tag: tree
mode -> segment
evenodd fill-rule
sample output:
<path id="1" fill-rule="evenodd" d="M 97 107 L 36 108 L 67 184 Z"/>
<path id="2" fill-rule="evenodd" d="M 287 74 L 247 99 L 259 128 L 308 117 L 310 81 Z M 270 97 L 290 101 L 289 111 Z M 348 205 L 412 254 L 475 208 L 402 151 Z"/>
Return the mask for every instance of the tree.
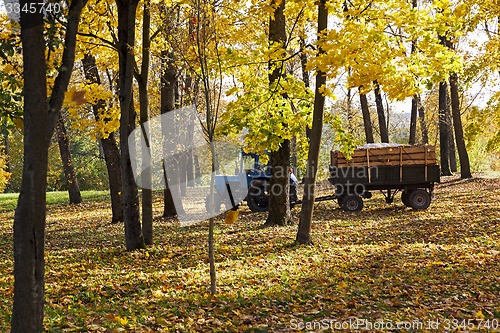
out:
<path id="1" fill-rule="evenodd" d="M 439 125 L 440 155 L 441 175 L 448 176 L 452 175 L 450 164 L 450 146 L 449 141 L 450 137 L 449 132 L 451 129 L 451 124 L 448 123 L 448 119 L 446 109 L 448 108 L 447 103 L 447 85 L 444 81 L 439 84 Z"/>
<path id="2" fill-rule="evenodd" d="M 175 98 L 176 74 L 174 65 L 173 54 L 172 52 L 163 51 L 161 58 L 162 68 L 161 81 L 161 114 L 163 114 L 175 110 Z M 178 181 L 168 182 L 166 172 L 164 178 L 166 182 L 164 192 L 164 210 L 163 217 L 168 218 L 174 217 L 181 212 L 177 212 L 173 197 L 174 192 L 176 194 L 180 193 L 180 188 L 178 184 Z M 178 168 L 178 164 L 171 163 L 175 170 L 169 170 L 169 175 L 178 175 L 179 171 Z M 167 145 L 172 144 L 167 141 L 162 144 Z"/>
<path id="3" fill-rule="evenodd" d="M 291 223 L 290 201 L 289 196 L 290 191 L 289 180 L 290 152 L 290 139 L 284 139 L 277 150 L 270 153 L 270 157 L 272 169 L 269 187 L 270 191 L 268 216 L 266 221 L 266 225 L 285 225 Z M 272 7 L 275 9 L 270 18 L 269 23 L 269 40 L 271 47 L 277 47 L 275 52 L 282 53 L 286 42 L 285 17 L 284 13 L 285 5 L 285 0 L 272 0 Z M 269 81 L 270 89 L 274 90 L 278 93 L 279 82 L 283 77 L 283 68 L 284 64 L 280 61 L 275 61 L 271 60 L 269 63 Z M 278 189 L 277 193 L 273 189 Z"/>
<path id="4" fill-rule="evenodd" d="M 451 106 L 452 110 L 453 122 L 455 133 L 456 144 L 458 151 L 460 163 L 460 167 L 461 177 L 463 179 L 472 177 L 469 159 L 466 147 L 464 138 L 462 122 L 461 117 L 461 112 L 458 89 L 458 76 L 455 72 L 450 76 L 449 85 L 450 83 Z"/>
<path id="5" fill-rule="evenodd" d="M 365 94 L 361 92 L 362 88 L 361 86 L 359 89 L 359 94 L 362 113 L 363 117 L 364 127 L 365 133 L 366 143 L 374 143 L 373 130 L 372 126 L 370 113 L 366 94 Z"/>
<path id="6" fill-rule="evenodd" d="M 23 48 L 23 67 L 24 91 L 30 91 L 24 97 L 24 158 L 22 183 L 14 220 L 14 301 L 11 328 L 11 332 L 43 332 L 44 273 L 45 207 L 46 203 L 45 190 L 46 185 L 49 131 L 48 127 L 39 124 L 48 124 L 49 116 L 47 106 L 45 47 L 43 25 L 43 13 L 32 14 L 21 12 L 21 40 Z M 30 1 L 20 0 L 21 6 L 30 5 Z"/>
<path id="7" fill-rule="evenodd" d="M 380 90 L 380 86 L 376 80 L 374 83 L 375 88 L 374 90 L 376 106 L 379 126 L 381 141 L 381 142 L 385 143 L 389 143 L 388 129 L 387 126 L 385 115 L 385 113 L 382 100 L 382 96 Z"/>
<path id="8" fill-rule="evenodd" d="M 79 204 L 83 201 L 81 195 L 75 169 L 72 160 L 68 137 L 64 122 L 62 115 L 58 121 L 56 128 L 56 133 L 64 171 L 68 188 L 69 196 L 69 200 L 70 204 Z"/>
<path id="9" fill-rule="evenodd" d="M 99 140 L 100 140 L 102 146 L 108 174 L 112 213 L 112 223 L 123 222 L 123 211 L 121 195 L 122 187 L 120 160 L 120 153 L 116 141 L 114 132 L 110 132 L 105 136 L 100 136 Z M 101 80 L 94 56 L 87 53 L 82 60 L 85 78 L 89 84 L 94 84 L 101 85 Z M 96 121 L 100 120 L 102 112 L 105 106 L 105 101 L 101 99 L 92 105 L 93 113 Z"/>
<path id="10" fill-rule="evenodd" d="M 140 124 L 144 138 L 147 138 L 147 133 L 150 133 L 149 122 L 149 105 L 148 88 L 150 56 L 150 45 L 151 47 L 150 34 L 151 19 L 150 12 L 150 2 L 145 0 L 143 10 L 142 45 L 142 60 L 140 73 L 136 71 L 135 75 L 139 88 L 140 120 Z M 152 189 L 152 177 L 151 168 L 146 164 L 151 154 L 151 150 L 149 146 L 142 150 L 143 157 L 142 160 L 145 165 L 141 174 L 142 188 L 142 231 L 145 244 L 149 245 L 153 244 L 153 226 Z"/>
<path id="11" fill-rule="evenodd" d="M 313 117 L 306 173 L 304 184 L 304 189 L 303 200 L 298 230 L 296 237 L 296 241 L 301 244 L 312 244 L 311 235 L 311 228 L 314 209 L 315 193 L 315 187 L 322 133 L 325 97 L 321 92 L 324 88 L 326 84 L 326 74 L 318 70 L 316 76 L 315 95 Z M 321 34 L 327 29 L 328 17 L 328 12 L 326 6 L 326 0 L 320 0 L 318 7 L 318 41 L 321 37 Z M 324 52 L 320 44 L 319 53 Z"/>
<path id="12" fill-rule="evenodd" d="M 23 48 L 23 74 L 25 94 L 24 99 L 24 158 L 21 190 L 14 218 L 14 302 L 11 325 L 11 332 L 43 332 L 44 280 L 44 246 L 45 232 L 47 167 L 49 143 L 57 121 L 74 64 L 74 57 L 79 18 L 87 0 L 74 0 L 69 4 L 62 61 L 49 100 L 47 104 L 47 90 L 43 12 L 30 13 L 21 10 L 21 40 Z M 38 6 L 35 2 L 21 0 L 20 5 L 30 7 L 30 5 Z"/>
<path id="13" fill-rule="evenodd" d="M 120 138 L 121 160 L 122 184 L 122 196 L 124 212 L 125 237 L 126 247 L 127 250 L 134 250 L 145 247 L 140 220 L 138 188 L 134 178 L 128 144 L 128 137 L 134 128 L 135 122 L 135 112 L 133 104 L 133 94 L 132 90 L 134 65 L 134 57 L 132 48 L 135 44 L 135 22 L 138 0 L 116 0 L 118 12 L 118 43 L 119 65 L 119 97 L 121 114 L 120 123 Z"/>

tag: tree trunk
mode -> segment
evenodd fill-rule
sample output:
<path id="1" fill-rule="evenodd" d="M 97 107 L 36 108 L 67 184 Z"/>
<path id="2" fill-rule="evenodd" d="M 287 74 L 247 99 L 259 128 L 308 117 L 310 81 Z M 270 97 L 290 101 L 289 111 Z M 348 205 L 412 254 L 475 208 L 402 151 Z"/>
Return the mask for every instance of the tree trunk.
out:
<path id="1" fill-rule="evenodd" d="M 457 158 L 456 153 L 455 140 L 452 127 L 453 127 L 451 116 L 451 114 L 448 114 L 448 119 L 449 127 L 449 139 L 448 141 L 450 145 L 449 149 L 450 153 L 450 168 L 452 173 L 458 172 L 457 171 Z M 449 109 L 448 112 L 452 112 Z"/>
<path id="2" fill-rule="evenodd" d="M 470 164 L 463 133 L 463 128 L 461 119 L 459 98 L 458 89 L 458 75 L 455 73 L 450 76 L 450 85 L 451 103 L 453 120 L 455 135 L 456 144 L 458 151 L 460 163 L 460 170 L 462 179 L 471 178 L 472 176 L 470 168 Z"/>
<path id="3" fill-rule="evenodd" d="M 290 191 L 289 177 L 290 153 L 290 140 L 284 140 L 278 150 L 270 153 L 271 163 L 272 167 L 270 183 L 269 210 L 265 226 L 280 225 L 288 225 L 292 223 L 290 207 L 289 191 Z"/>
<path id="4" fill-rule="evenodd" d="M 150 130 L 148 122 L 149 120 L 149 108 L 148 85 L 150 57 L 150 25 L 151 19 L 149 9 L 150 5 L 149 1 L 145 1 L 143 9 L 142 55 L 141 73 L 138 76 L 140 110 L 140 124 L 143 136 L 146 139 Z M 141 176 L 142 184 L 142 231 L 145 244 L 149 245 L 153 245 L 153 215 L 152 180 L 152 173 L 151 165 L 146 165 L 151 159 L 151 150 L 149 144 L 146 149 L 142 149 L 142 163 L 143 163 Z M 149 139 L 145 141 L 149 143 Z"/>
<path id="5" fill-rule="evenodd" d="M 59 117 L 58 123 L 56 127 L 56 133 L 61 157 L 64 171 L 67 183 L 69 195 L 69 200 L 70 204 L 80 204 L 82 201 L 82 199 L 76 175 L 76 173 L 72 159 L 66 130 L 63 119 L 62 117 Z"/>
<path id="6" fill-rule="evenodd" d="M 450 167 L 450 151 L 449 138 L 450 124 L 448 124 L 446 115 L 447 101 L 447 84 L 442 82 L 439 85 L 439 125 L 440 147 L 440 152 L 441 174 L 444 176 L 448 176 L 452 175 Z"/>
<path id="7" fill-rule="evenodd" d="M 419 97 L 416 93 L 412 98 L 411 109 L 410 121 L 409 142 L 410 145 L 415 145 L 416 141 L 417 123 L 417 118 L 419 102 Z M 413 40 L 411 46 L 411 54 L 414 54 L 416 51 L 416 42 L 417 41 Z M 412 0 L 412 8 L 416 9 L 418 6 L 418 1 L 416 0 Z"/>
<path id="8" fill-rule="evenodd" d="M 100 138 L 101 145 L 103 150 L 105 160 L 108 174 L 112 212 L 112 223 L 123 222 L 123 211 L 121 194 L 122 186 L 120 163 L 120 153 L 116 141 L 114 133 L 110 133 L 107 138 Z M 90 83 L 101 84 L 100 76 L 96 64 L 95 57 L 87 53 L 82 61 L 86 80 Z M 102 99 L 92 106 L 94 117 L 97 122 L 100 118 L 101 109 L 102 111 L 105 106 L 105 102 Z"/>
<path id="9" fill-rule="evenodd" d="M 421 102 L 421 100 L 420 95 L 416 95 L 415 98 L 417 99 L 418 111 L 419 119 L 422 135 L 422 142 L 423 144 L 427 144 L 429 143 L 428 134 L 427 124 L 425 118 L 425 109 Z"/>
<path id="10" fill-rule="evenodd" d="M 374 83 L 375 87 L 374 93 L 375 95 L 376 106 L 378 118 L 380 132 L 381 140 L 382 143 L 389 143 L 389 139 L 387 126 L 383 104 L 379 83 L 375 81 Z"/>
<path id="11" fill-rule="evenodd" d="M 304 83 L 305 87 L 309 88 L 310 84 L 309 71 L 307 71 L 307 61 L 308 61 L 307 57 L 305 40 L 303 36 L 301 36 L 299 40 L 300 52 L 299 56 L 300 60 L 301 67 L 302 73 L 302 80 Z M 311 137 L 311 129 L 308 124 L 306 127 L 306 136 L 309 140 Z"/>
<path id="12" fill-rule="evenodd" d="M 130 49 L 135 43 L 135 21 L 137 5 L 137 0 L 116 0 L 118 12 L 118 32 L 119 74 L 119 95 L 121 115 L 120 122 L 120 139 L 121 159 L 122 181 L 122 194 L 124 213 L 125 237 L 127 251 L 138 249 L 144 247 L 144 242 L 140 220 L 139 201 L 138 189 L 134 179 L 128 143 L 128 137 L 134 128 L 135 122 L 135 111 L 133 105 L 132 87 L 133 83 L 133 55 Z"/>
<path id="13" fill-rule="evenodd" d="M 360 95 L 360 101 L 363 118 L 365 134 L 366 139 L 366 143 L 374 143 L 373 131 L 370 113 L 368 105 L 368 103 L 366 95 L 361 93 L 361 86 L 359 90 L 360 90 L 359 97 Z"/>
<path id="14" fill-rule="evenodd" d="M 161 82 L 161 114 L 165 114 L 167 112 L 173 111 L 175 107 L 175 98 L 176 76 L 173 60 L 173 54 L 164 51 L 161 58 L 163 71 Z M 180 195 L 180 187 L 178 181 L 178 176 L 179 172 L 177 164 L 171 162 L 170 165 L 173 169 L 169 171 L 168 175 L 176 175 L 177 180 L 172 181 L 170 184 L 166 173 L 164 175 L 165 182 L 164 199 L 164 212 L 163 217 L 170 218 L 177 216 L 177 214 L 183 212 L 177 212 L 173 198 L 173 194 Z M 169 142 L 165 140 L 164 145 L 169 145 Z"/>
<path id="15" fill-rule="evenodd" d="M 50 99 L 47 104 L 45 47 L 43 14 L 39 12 L 31 13 L 24 11 L 20 12 L 21 38 L 23 53 L 23 69 L 24 91 L 29 93 L 24 95 L 24 156 L 22 182 L 14 219 L 14 298 L 11 322 L 11 332 L 39 333 L 43 331 L 44 291 L 44 251 L 46 204 L 46 195 L 48 152 L 49 143 L 58 119 L 73 67 L 76 42 L 76 35 L 81 12 L 87 0 L 74 0 L 69 7 L 62 60 L 52 91 Z M 21 0 L 20 8 L 36 6 L 36 2 Z"/>
<path id="16" fill-rule="evenodd" d="M 24 155 L 22 184 L 14 219 L 14 299 L 11 326 L 11 332 L 39 333 L 43 331 L 44 291 L 44 250 L 46 203 L 46 188 L 49 136 L 48 127 L 43 125 L 48 123 L 48 117 L 46 79 L 45 46 L 42 14 L 27 14 L 21 10 L 21 39 L 23 51 L 23 68 L 24 90 L 31 92 L 24 95 Z M 21 7 L 25 4 L 29 7 L 30 2 L 20 0 Z"/>
<path id="17" fill-rule="evenodd" d="M 410 145 L 415 145 L 416 141 L 417 118 L 418 110 L 418 97 L 419 96 L 415 95 L 412 98 L 411 109 L 410 124 L 409 141 L 408 141 Z"/>
<path id="18" fill-rule="evenodd" d="M 303 201 L 300 216 L 300 220 L 296 237 L 296 241 L 301 244 L 312 244 L 311 235 L 311 228 L 314 209 L 315 193 L 315 187 L 319 156 L 323 123 L 324 108 L 325 98 L 319 90 L 326 85 L 326 74 L 320 70 L 316 74 L 315 96 L 312 128 L 311 137 L 308 154 L 307 166 L 304 187 Z M 318 35 L 327 28 L 328 14 L 326 6 L 326 0 L 320 0 L 318 7 Z M 320 47 L 319 54 L 324 52 Z"/>
<path id="19" fill-rule="evenodd" d="M 286 138 L 281 144 L 278 150 L 270 153 L 272 169 L 270 184 L 269 211 L 265 225 L 286 225 L 291 223 L 291 218 L 289 194 L 290 189 L 289 178 L 290 154 L 290 141 Z M 269 43 L 280 43 L 283 47 L 286 41 L 285 20 L 284 12 L 285 6 L 285 0 L 279 1 L 273 0 L 271 5 L 277 5 L 274 12 L 269 21 Z M 278 66 L 270 61 L 269 66 L 272 70 L 269 76 L 269 83 L 271 88 L 283 75 L 282 66 Z"/>
<path id="20" fill-rule="evenodd" d="M 120 161 L 120 152 L 117 145 L 114 133 L 110 133 L 108 138 L 101 138 L 101 144 L 103 149 L 108 175 L 110 190 L 112 213 L 112 223 L 124 222 L 124 220 L 121 189 L 122 191 L 122 185 Z"/>

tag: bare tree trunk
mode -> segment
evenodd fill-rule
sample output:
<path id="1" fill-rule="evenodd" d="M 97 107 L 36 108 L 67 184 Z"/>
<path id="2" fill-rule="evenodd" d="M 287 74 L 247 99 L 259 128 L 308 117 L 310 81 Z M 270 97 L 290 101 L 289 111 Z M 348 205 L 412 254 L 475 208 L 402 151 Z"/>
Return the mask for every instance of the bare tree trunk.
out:
<path id="1" fill-rule="evenodd" d="M 298 230 L 296 237 L 296 242 L 303 244 L 312 244 L 311 233 L 311 228 L 314 209 L 315 193 L 315 187 L 319 156 L 323 124 L 324 106 L 325 98 L 320 91 L 326 84 L 326 74 L 320 70 L 316 74 L 315 96 L 312 129 L 308 155 L 307 167 L 304 185 L 304 190 L 302 207 L 300 215 L 300 220 Z M 318 7 L 318 35 L 327 28 L 328 14 L 326 6 L 326 0 L 320 0 Z M 319 53 L 324 53 L 320 47 Z"/>
<path id="2" fill-rule="evenodd" d="M 46 64 L 45 57 L 44 25 L 42 12 L 29 13 L 25 11 L 20 12 L 21 40 L 23 51 L 23 71 L 24 91 L 30 92 L 24 96 L 24 156 L 21 189 L 14 217 L 14 286 L 13 309 L 11 320 L 11 332 L 39 333 L 43 331 L 44 295 L 44 255 L 47 171 L 49 142 L 54 130 L 73 68 L 76 39 L 80 14 L 87 1 L 74 0 L 69 7 L 62 61 L 55 81 L 50 99 L 47 104 Z M 20 8 L 37 6 L 36 2 L 20 0 Z"/>
<path id="3" fill-rule="evenodd" d="M 410 123 L 409 140 L 409 144 L 413 146 L 416 142 L 417 122 L 417 117 L 419 102 L 419 97 L 416 93 L 412 98 L 411 109 Z M 411 54 L 414 54 L 416 51 L 416 42 L 417 41 L 413 40 L 411 46 Z M 412 0 L 412 8 L 416 9 L 418 5 L 418 1 L 416 0 Z"/>
<path id="4" fill-rule="evenodd" d="M 290 140 L 284 139 L 278 150 L 270 153 L 271 159 L 272 171 L 270 185 L 269 210 L 265 225 L 286 225 L 291 223 L 291 218 L 289 194 L 290 189 L 289 178 L 290 154 Z M 285 6 L 285 0 L 280 1 L 272 0 L 272 6 L 277 5 L 274 12 L 269 21 L 269 39 L 270 43 L 279 43 L 284 46 L 286 41 L 285 20 L 284 12 Z M 272 87 L 283 75 L 281 66 L 277 66 L 270 62 L 269 67 L 273 69 L 269 76 L 269 82 Z"/>
<path id="5" fill-rule="evenodd" d="M 123 222 L 123 211 L 121 195 L 122 185 L 120 163 L 120 153 L 116 141 L 114 133 L 110 133 L 107 138 L 100 138 L 107 169 L 110 192 L 112 212 L 112 223 Z M 82 61 L 86 80 L 90 83 L 101 84 L 100 76 L 96 64 L 95 57 L 87 53 Z M 100 112 L 105 106 L 105 102 L 102 99 L 92 106 L 94 117 L 97 122 L 100 118 Z"/>
<path id="6" fill-rule="evenodd" d="M 374 83 L 375 87 L 374 91 L 377 111 L 379 125 L 381 140 L 382 143 L 389 143 L 389 139 L 387 126 L 383 104 L 379 83 L 375 81 Z"/>
<path id="7" fill-rule="evenodd" d="M 302 80 L 307 88 L 311 87 L 310 86 L 310 82 L 309 73 L 307 70 L 307 61 L 308 61 L 307 57 L 305 40 L 303 36 L 301 36 L 299 40 L 300 52 L 299 56 L 301 65 L 302 75 Z M 306 136 L 309 140 L 311 136 L 311 129 L 307 124 L 306 129 Z"/>
<path id="8" fill-rule="evenodd" d="M 418 107 L 418 113 L 422 136 L 422 142 L 423 144 L 427 144 L 429 143 L 428 134 L 427 124 L 425 118 L 425 109 L 421 102 L 421 100 L 420 95 L 417 95 L 413 98 L 416 98 Z"/>
<path id="9" fill-rule="evenodd" d="M 149 120 L 149 108 L 148 85 L 150 57 L 150 25 L 151 21 L 150 12 L 150 2 L 145 0 L 143 8 L 142 54 L 141 72 L 136 75 L 139 88 L 140 114 L 140 122 L 143 136 L 145 139 L 150 131 L 148 122 Z M 143 164 L 141 176 L 142 184 L 142 232 L 145 244 L 148 245 L 153 245 L 153 210 L 152 205 L 153 201 L 152 196 L 152 173 L 151 165 L 147 165 L 147 161 L 149 161 L 151 156 L 151 150 L 148 143 L 147 149 L 142 149 L 142 162 Z"/>
<path id="10" fill-rule="evenodd" d="M 470 168 L 470 164 L 463 133 L 463 128 L 461 119 L 459 98 L 458 89 L 458 75 L 455 73 L 450 76 L 451 105 L 452 109 L 453 121 L 455 133 L 456 144 L 458 151 L 460 163 L 460 170 L 462 179 L 471 178 L 472 176 Z"/>
<path id="11" fill-rule="evenodd" d="M 127 251 L 129 251 L 145 247 L 140 219 L 139 200 L 138 189 L 134 179 L 128 144 L 128 137 L 134 128 L 135 122 L 135 111 L 133 105 L 133 94 L 132 90 L 133 80 L 133 67 L 134 61 L 132 52 L 130 48 L 135 44 L 135 23 L 137 4 L 137 0 L 116 0 L 118 12 L 118 39 L 119 43 L 118 47 L 119 59 L 119 96 L 121 113 L 120 124 L 120 139 L 121 159 L 122 181 L 122 193 L 124 212 L 125 238 Z"/>
<path id="12" fill-rule="evenodd" d="M 360 102 L 362 111 L 364 126 L 366 141 L 368 143 L 374 143 L 373 131 L 370 113 L 368 105 L 367 97 L 366 95 L 361 93 L 361 86 L 359 95 L 360 97 Z"/>
<path id="13" fill-rule="evenodd" d="M 450 151 L 449 138 L 450 124 L 448 124 L 446 115 L 447 101 L 447 84 L 442 82 L 439 85 L 439 125 L 440 147 L 440 155 L 441 171 L 442 175 L 447 176 L 453 175 L 450 168 Z"/>
<path id="14" fill-rule="evenodd" d="M 72 159 L 69 145 L 69 141 L 63 119 L 62 117 L 59 117 L 58 123 L 56 127 L 56 132 L 60 153 L 67 184 L 69 196 L 69 200 L 70 204 L 80 204 L 82 201 L 82 199 L 76 175 L 76 173 Z"/>
<path id="15" fill-rule="evenodd" d="M 410 124 L 409 141 L 408 141 L 410 145 L 414 145 L 416 142 L 417 123 L 418 105 L 418 98 L 416 95 L 412 97 L 411 109 Z"/>
<path id="16" fill-rule="evenodd" d="M 175 98 L 176 76 L 173 60 L 173 54 L 166 52 L 162 52 L 162 65 L 163 71 L 161 83 L 161 114 L 165 114 L 167 112 L 173 111 L 175 107 Z M 163 216 L 167 218 L 175 217 L 178 213 L 175 206 L 173 198 L 173 193 L 180 193 L 180 188 L 178 180 L 169 184 L 166 173 L 164 177 L 166 183 L 164 193 L 164 212 Z M 169 170 L 169 175 L 179 175 L 178 165 L 174 163 L 169 163 L 174 170 Z M 168 142 L 164 142 L 164 145 L 168 145 Z"/>
<path id="17" fill-rule="evenodd" d="M 22 184 L 14 219 L 14 300 L 11 327 L 11 332 L 33 332 L 38 333 L 43 331 L 44 291 L 44 248 L 46 205 L 46 186 L 48 155 L 49 137 L 48 128 L 40 124 L 47 124 L 48 118 L 46 80 L 45 45 L 43 30 L 43 14 L 27 14 L 21 11 L 21 38 L 23 50 L 23 68 L 24 90 L 31 92 L 24 95 L 24 155 Z M 21 6 L 30 2 L 21 1 Z"/>

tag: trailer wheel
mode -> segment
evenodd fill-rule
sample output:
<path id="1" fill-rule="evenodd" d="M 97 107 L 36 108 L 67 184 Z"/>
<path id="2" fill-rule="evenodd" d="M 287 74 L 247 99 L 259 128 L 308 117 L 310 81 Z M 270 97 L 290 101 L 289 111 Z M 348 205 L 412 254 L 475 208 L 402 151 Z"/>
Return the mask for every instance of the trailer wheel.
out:
<path id="1" fill-rule="evenodd" d="M 343 198 L 341 206 L 344 211 L 353 212 L 361 211 L 363 207 L 363 202 L 362 198 L 358 195 L 347 195 Z"/>
<path id="2" fill-rule="evenodd" d="M 431 200 L 431 198 L 428 192 L 424 190 L 420 189 L 417 189 L 410 194 L 409 198 L 409 202 L 411 206 L 414 210 L 423 210 L 428 208 L 430 204 Z"/>
<path id="3" fill-rule="evenodd" d="M 401 199 L 404 205 L 408 207 L 412 207 L 410 203 L 410 196 L 411 192 L 403 191 L 401 194 Z"/>
<path id="4" fill-rule="evenodd" d="M 269 195 L 266 184 L 252 184 L 249 189 L 249 192 L 247 196 L 247 204 L 249 208 L 252 212 L 264 212 L 268 210 L 269 204 Z"/>

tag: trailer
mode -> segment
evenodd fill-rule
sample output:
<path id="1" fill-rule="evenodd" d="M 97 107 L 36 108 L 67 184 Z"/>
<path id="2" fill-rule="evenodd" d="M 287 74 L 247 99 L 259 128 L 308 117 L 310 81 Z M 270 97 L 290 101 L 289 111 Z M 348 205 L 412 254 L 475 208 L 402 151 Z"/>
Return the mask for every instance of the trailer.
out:
<path id="1" fill-rule="evenodd" d="M 343 210 L 348 211 L 360 211 L 363 207 L 363 198 L 370 198 L 373 191 L 380 191 L 384 196 L 387 203 L 393 203 L 396 194 L 400 192 L 403 204 L 416 210 L 427 209 L 434 197 L 433 193 L 435 184 L 440 182 L 440 169 L 437 163 L 435 147 L 427 145 L 414 146 L 406 145 L 391 145 L 381 146 L 368 145 L 356 150 L 349 156 L 339 151 L 331 151 L 330 172 L 329 182 L 336 187 L 334 196 Z"/>

